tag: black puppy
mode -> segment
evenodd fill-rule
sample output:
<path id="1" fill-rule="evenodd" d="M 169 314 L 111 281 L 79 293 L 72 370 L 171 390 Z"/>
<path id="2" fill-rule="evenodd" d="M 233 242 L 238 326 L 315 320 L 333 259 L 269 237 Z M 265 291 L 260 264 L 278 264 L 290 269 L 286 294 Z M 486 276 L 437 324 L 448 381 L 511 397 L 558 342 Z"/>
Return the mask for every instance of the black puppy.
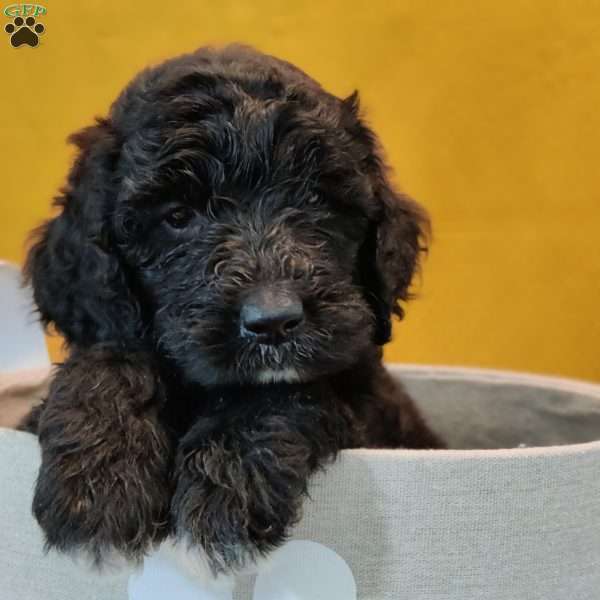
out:
<path id="1" fill-rule="evenodd" d="M 28 426 L 38 431 L 43 457 L 32 508 L 51 548 L 88 551 L 99 564 L 110 550 L 136 561 L 168 535 L 203 551 L 214 575 L 237 571 L 281 544 L 298 517 L 310 475 L 343 448 L 366 446 L 428 448 L 441 446 L 406 395 L 392 383 L 381 363 L 381 346 L 389 340 L 391 314 L 400 315 L 423 246 L 427 220 L 419 206 L 392 188 L 376 137 L 359 116 L 357 94 L 340 101 L 292 65 L 242 46 L 200 50 L 141 72 L 114 103 L 108 116 L 70 138 L 81 149 L 57 203 L 61 213 L 40 229 L 26 266 L 43 322 L 53 323 L 69 343 L 70 356 L 57 372 L 47 400 L 29 419 Z"/>

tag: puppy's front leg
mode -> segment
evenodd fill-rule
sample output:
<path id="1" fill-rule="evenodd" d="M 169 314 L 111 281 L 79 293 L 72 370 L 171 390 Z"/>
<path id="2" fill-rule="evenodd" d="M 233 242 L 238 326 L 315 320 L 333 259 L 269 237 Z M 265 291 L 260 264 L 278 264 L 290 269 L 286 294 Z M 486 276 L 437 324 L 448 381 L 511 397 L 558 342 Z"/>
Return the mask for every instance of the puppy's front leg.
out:
<path id="1" fill-rule="evenodd" d="M 318 386 L 282 386 L 215 390 L 207 402 L 207 409 L 180 443 L 176 464 L 177 485 L 172 504 L 173 519 L 178 539 L 191 546 L 199 546 L 204 552 L 214 576 L 242 570 L 281 544 L 300 515 L 301 502 L 306 493 L 309 476 L 335 454 L 345 443 L 346 420 Z"/>
<path id="2" fill-rule="evenodd" d="M 153 543 L 166 535 L 170 497 L 169 476 L 172 460 L 171 443 L 159 420 L 159 412 L 163 400 L 161 386 L 146 356 L 118 354 L 105 350 L 77 351 L 59 368 L 39 417 L 38 434 L 42 452 L 42 461 L 34 494 L 33 511 L 45 534 L 47 546 L 62 551 L 87 553 L 95 564 L 100 565 L 115 551 L 131 560 L 140 560 Z"/>

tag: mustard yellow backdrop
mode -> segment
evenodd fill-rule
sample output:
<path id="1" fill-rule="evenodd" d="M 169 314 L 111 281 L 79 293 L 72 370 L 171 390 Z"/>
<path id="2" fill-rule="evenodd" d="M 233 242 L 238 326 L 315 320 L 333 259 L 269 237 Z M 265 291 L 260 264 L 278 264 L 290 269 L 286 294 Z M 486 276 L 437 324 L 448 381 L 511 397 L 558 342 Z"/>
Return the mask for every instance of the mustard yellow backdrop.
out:
<path id="1" fill-rule="evenodd" d="M 7 34 L 0 30 L 0 114 L 2 181 L 0 200 L 0 257 L 22 261 L 24 234 L 49 214 L 49 201 L 63 179 L 73 154 L 63 143 L 68 133 L 91 122 L 92 115 L 102 114 L 127 80 L 142 66 L 205 44 L 243 41 L 298 64 L 335 94 L 346 95 L 358 87 L 371 123 L 382 137 L 403 188 L 425 205 L 433 217 L 435 238 L 418 293 L 386 354 L 388 359 L 420 363 L 463 364 L 562 374 L 600 381 L 600 2 L 541 0 L 335 1 L 201 0 L 109 2 L 42 1 L 48 13 L 39 19 L 47 27 L 38 48 L 11 48 Z"/>

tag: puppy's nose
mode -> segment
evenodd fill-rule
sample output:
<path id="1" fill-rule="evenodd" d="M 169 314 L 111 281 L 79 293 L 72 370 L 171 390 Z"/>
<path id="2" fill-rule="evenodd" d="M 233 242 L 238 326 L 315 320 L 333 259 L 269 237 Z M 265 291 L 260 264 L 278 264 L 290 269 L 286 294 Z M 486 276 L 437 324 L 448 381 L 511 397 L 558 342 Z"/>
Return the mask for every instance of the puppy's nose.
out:
<path id="1" fill-rule="evenodd" d="M 245 300 L 240 311 L 241 329 L 242 336 L 255 338 L 258 342 L 266 344 L 275 344 L 284 340 L 298 330 L 304 320 L 304 312 L 302 302 L 298 295 L 288 290 L 283 290 L 268 286 L 255 289 Z"/>

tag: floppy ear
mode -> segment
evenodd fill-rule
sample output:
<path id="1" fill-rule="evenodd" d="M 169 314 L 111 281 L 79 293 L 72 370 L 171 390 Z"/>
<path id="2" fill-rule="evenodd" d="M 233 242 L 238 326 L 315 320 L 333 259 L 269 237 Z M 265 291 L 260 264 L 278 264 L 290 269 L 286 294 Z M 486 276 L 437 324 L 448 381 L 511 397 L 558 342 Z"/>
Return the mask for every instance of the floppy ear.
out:
<path id="1" fill-rule="evenodd" d="M 26 279 L 32 284 L 41 319 L 45 325 L 52 323 L 65 337 L 68 343 L 85 347 L 100 343 L 112 344 L 128 349 L 140 338 L 141 324 L 138 305 L 129 288 L 115 246 L 112 242 L 109 222 L 110 204 L 114 202 L 117 191 L 114 181 L 114 168 L 118 159 L 120 145 L 109 121 L 98 119 L 96 125 L 84 129 L 68 138 L 80 149 L 66 183 L 55 203 L 60 214 L 43 225 L 35 232 L 35 241 L 29 252 L 24 271 Z"/>
<path id="2" fill-rule="evenodd" d="M 387 344 L 392 334 L 391 318 L 393 314 L 401 318 L 405 315 L 401 303 L 410 298 L 409 288 L 414 275 L 418 268 L 421 254 L 427 250 L 426 246 L 430 228 L 427 214 L 418 204 L 406 195 L 394 189 L 389 177 L 389 169 L 385 163 L 382 150 L 376 136 L 360 119 L 358 92 L 354 93 L 342 103 L 351 116 L 350 134 L 362 145 L 363 152 L 361 157 L 362 167 L 370 179 L 374 208 L 366 240 L 361 250 L 359 267 L 368 300 L 376 318 L 374 341 L 379 345 Z"/>
<path id="3" fill-rule="evenodd" d="M 387 180 L 387 177 L 383 176 L 375 193 L 375 197 L 381 206 L 381 216 L 374 233 L 375 241 L 375 272 L 370 291 L 374 297 L 373 304 L 377 321 L 375 336 L 375 342 L 380 345 L 387 343 L 392 335 L 391 319 L 392 313 L 403 319 L 404 312 L 401 302 L 410 299 L 410 287 L 414 274 L 418 270 L 421 253 L 427 251 L 425 243 L 429 228 L 429 221 L 423 209 L 408 197 L 395 191 Z"/>

